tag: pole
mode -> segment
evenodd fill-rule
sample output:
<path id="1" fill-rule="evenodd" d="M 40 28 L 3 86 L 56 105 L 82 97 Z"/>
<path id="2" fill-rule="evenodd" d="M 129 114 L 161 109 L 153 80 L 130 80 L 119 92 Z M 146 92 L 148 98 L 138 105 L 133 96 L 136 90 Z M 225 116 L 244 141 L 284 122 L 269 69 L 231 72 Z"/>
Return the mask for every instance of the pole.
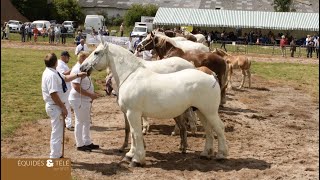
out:
<path id="1" fill-rule="evenodd" d="M 63 121 L 63 134 L 62 139 L 63 137 L 62 142 L 62 154 L 61 158 L 64 158 L 64 149 L 65 135 L 65 120 L 63 116 L 62 115 L 60 116 L 62 121 Z"/>

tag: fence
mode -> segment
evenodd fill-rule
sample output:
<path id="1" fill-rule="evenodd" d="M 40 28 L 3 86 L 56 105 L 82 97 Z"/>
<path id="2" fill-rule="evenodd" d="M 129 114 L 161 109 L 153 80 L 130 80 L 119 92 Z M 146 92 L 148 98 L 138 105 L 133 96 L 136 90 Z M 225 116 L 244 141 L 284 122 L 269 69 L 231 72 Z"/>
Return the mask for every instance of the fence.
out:
<path id="1" fill-rule="evenodd" d="M 275 55 L 282 56 L 282 52 L 280 47 L 279 44 L 245 44 L 241 42 L 229 41 L 225 41 L 225 46 L 228 52 L 238 53 L 243 54 L 258 54 Z M 307 57 L 307 50 L 306 46 L 300 46 L 296 45 L 296 50 L 294 54 L 294 57 Z M 213 50 L 214 48 L 218 48 L 223 49 L 221 41 L 212 41 L 210 44 L 210 49 Z M 291 53 L 289 45 L 286 45 L 284 51 L 285 57 L 290 57 Z"/>

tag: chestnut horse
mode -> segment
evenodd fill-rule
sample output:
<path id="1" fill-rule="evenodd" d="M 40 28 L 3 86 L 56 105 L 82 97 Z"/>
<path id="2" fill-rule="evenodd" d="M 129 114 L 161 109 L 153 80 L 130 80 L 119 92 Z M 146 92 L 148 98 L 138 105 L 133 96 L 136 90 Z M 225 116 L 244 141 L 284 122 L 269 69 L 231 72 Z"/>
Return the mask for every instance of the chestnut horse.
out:
<path id="1" fill-rule="evenodd" d="M 165 38 L 160 35 L 155 35 L 151 33 L 138 45 L 137 49 L 138 51 L 155 49 L 160 58 L 160 59 L 177 56 L 194 63 L 195 67 L 205 66 L 217 74 L 221 90 L 221 101 L 220 105 L 226 104 L 226 87 L 228 68 L 226 61 L 220 56 L 210 52 L 204 52 L 197 50 L 184 51 L 178 47 L 174 46 L 175 43 L 169 38 Z"/>
<path id="2" fill-rule="evenodd" d="M 215 48 L 213 52 L 212 50 L 212 53 L 215 53 L 220 56 L 224 58 L 227 62 L 229 67 L 228 78 L 227 85 L 228 83 L 228 89 L 231 89 L 232 87 L 231 83 L 231 79 L 233 71 L 233 69 L 240 69 L 242 73 L 242 80 L 241 85 L 237 88 L 241 89 L 244 85 L 246 75 L 247 76 L 248 76 L 249 89 L 251 86 L 251 71 L 250 73 L 251 61 L 245 56 L 235 56 L 231 55 L 220 49 Z"/>

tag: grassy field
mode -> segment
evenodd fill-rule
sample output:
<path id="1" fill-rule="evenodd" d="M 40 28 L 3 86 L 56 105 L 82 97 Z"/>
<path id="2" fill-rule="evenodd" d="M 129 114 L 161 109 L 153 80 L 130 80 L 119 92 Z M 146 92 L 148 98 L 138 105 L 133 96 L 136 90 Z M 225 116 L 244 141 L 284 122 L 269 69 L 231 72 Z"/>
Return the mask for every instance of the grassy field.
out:
<path id="1" fill-rule="evenodd" d="M 317 99 L 319 98 L 319 64 L 308 64 L 286 63 L 276 63 L 256 62 L 252 62 L 252 73 L 256 74 L 267 79 L 273 80 L 277 80 L 290 83 L 296 87 L 300 89 L 304 89 Z"/>
<path id="2" fill-rule="evenodd" d="M 41 79 L 42 73 L 45 67 L 43 61 L 44 56 L 49 52 L 45 50 L 23 49 L 17 49 L 1 48 L 1 59 L 2 63 L 1 68 L 1 86 L 2 84 L 1 93 L 1 138 L 11 135 L 14 131 L 22 122 L 35 121 L 42 118 L 47 118 L 41 92 Z M 291 64 L 287 63 L 273 63 L 253 62 L 252 67 L 252 72 L 255 74 L 271 80 L 277 80 L 285 82 L 289 82 L 311 94 L 318 97 L 319 89 L 319 74 L 318 65 Z M 95 85 L 95 89 L 101 94 L 104 94 L 103 87 L 106 71 L 95 73 L 93 73 L 92 78 Z M 68 67 L 72 67 L 76 63 L 76 58 L 71 52 L 71 60 Z M 60 55 L 60 51 L 53 51 L 58 55 Z"/>
<path id="3" fill-rule="evenodd" d="M 14 131 L 21 123 L 29 121 L 35 121 L 39 119 L 47 117 L 44 106 L 44 103 L 42 99 L 41 86 L 41 77 L 45 67 L 43 60 L 44 56 L 50 51 L 42 50 L 20 49 L 15 49 L 1 48 L 1 87 L 1 138 L 5 137 L 13 133 Z M 101 72 L 97 73 L 94 73 L 92 78 L 94 82 L 96 79 L 103 80 L 106 74 L 105 72 Z M 71 59 L 69 63 L 70 68 L 76 63 L 76 58 L 71 52 Z M 95 88 L 99 93 L 103 93 L 102 87 L 95 83 Z M 59 58 L 61 51 L 54 51 Z"/>

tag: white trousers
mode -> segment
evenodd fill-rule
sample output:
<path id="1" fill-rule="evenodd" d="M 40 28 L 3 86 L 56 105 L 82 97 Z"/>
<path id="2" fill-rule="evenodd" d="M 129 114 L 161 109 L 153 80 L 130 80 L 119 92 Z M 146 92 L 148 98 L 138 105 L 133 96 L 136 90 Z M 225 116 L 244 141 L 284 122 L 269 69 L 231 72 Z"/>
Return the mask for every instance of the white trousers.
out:
<path id="1" fill-rule="evenodd" d="M 65 120 L 66 126 L 68 128 L 72 127 L 72 117 L 71 106 L 69 102 L 69 101 L 65 103 L 66 108 L 68 112 L 68 114 Z M 71 90 L 69 89 L 68 89 L 66 97 L 70 97 L 69 96 Z"/>
<path id="2" fill-rule="evenodd" d="M 90 126 L 91 118 L 90 114 L 91 110 L 91 102 L 86 101 L 82 101 L 81 103 L 80 99 L 78 100 L 70 100 L 71 107 L 73 108 L 75 115 L 75 132 L 74 130 L 76 142 L 76 146 L 79 147 L 86 145 L 90 145 L 91 144 L 90 131 Z"/>
<path id="3" fill-rule="evenodd" d="M 50 154 L 50 158 L 60 158 L 62 155 L 62 143 L 64 123 L 62 119 L 61 118 L 62 111 L 61 110 L 57 105 L 50 105 L 46 103 L 46 111 L 51 120 L 52 132 L 51 130 L 50 147 L 51 151 Z"/>

